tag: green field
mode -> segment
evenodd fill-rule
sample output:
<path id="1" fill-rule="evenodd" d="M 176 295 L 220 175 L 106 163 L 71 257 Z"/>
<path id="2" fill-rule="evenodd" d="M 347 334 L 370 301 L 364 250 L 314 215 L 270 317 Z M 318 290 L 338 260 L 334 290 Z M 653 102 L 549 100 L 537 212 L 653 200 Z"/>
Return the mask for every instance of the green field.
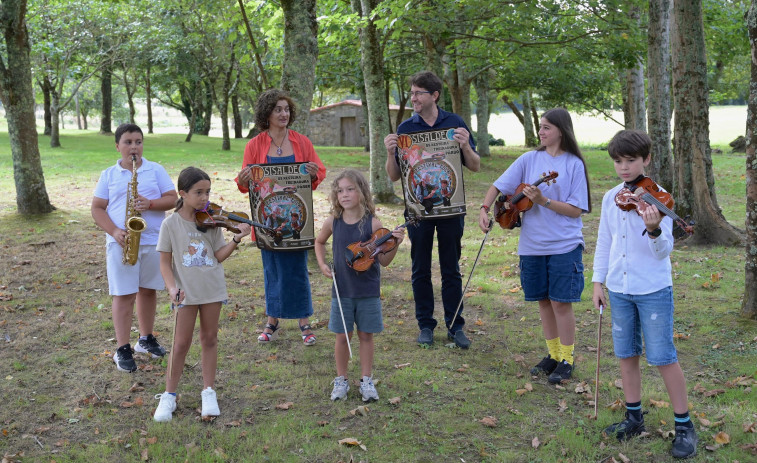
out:
<path id="1" fill-rule="evenodd" d="M 224 264 L 231 301 L 221 313 L 217 386 L 221 416 L 207 423 L 199 419 L 201 377 L 198 341 L 190 351 L 173 422 L 166 424 L 153 423 L 154 395 L 164 390 L 165 363 L 137 355 L 138 371 L 130 375 L 116 371 L 111 358 L 115 347 L 104 261 L 104 236 L 92 223 L 89 206 L 100 171 L 116 161 L 113 138 L 65 129 L 60 150 L 49 149 L 46 136 L 40 140 L 47 189 L 56 211 L 40 218 L 17 215 L 7 132 L 0 134 L 0 195 L 0 337 L 0 400 L 0 451 L 10 460 L 72 462 L 168 461 L 415 462 L 585 462 L 608 461 L 669 461 L 670 439 L 662 436 L 673 429 L 672 409 L 651 405 L 650 400 L 670 402 L 656 369 L 643 365 L 643 401 L 649 435 L 623 444 L 600 437 L 601 428 L 622 418 L 618 365 L 613 356 L 608 313 L 603 328 L 598 420 L 592 421 L 598 314 L 591 308 L 589 284 L 580 303 L 574 305 L 577 319 L 576 370 L 573 381 L 559 389 L 527 372 L 545 353 L 537 305 L 523 302 L 517 263 L 518 231 L 492 230 L 466 295 L 466 329 L 474 344 L 467 352 L 450 346 L 439 329 L 431 349 L 418 348 L 410 276 L 409 240 L 404 241 L 393 264 L 383 273 L 384 332 L 377 337 L 374 375 L 381 400 L 369 406 L 365 416 L 355 409 L 361 404 L 354 383 L 347 402 L 333 404 L 328 398 L 335 373 L 332 335 L 326 327 L 330 304 L 330 281 L 320 275 L 313 257 L 310 263 L 317 345 L 304 348 L 295 321 L 283 321 L 283 334 L 272 345 L 258 345 L 255 338 L 265 323 L 260 253 L 246 241 Z M 700 437 L 698 461 L 754 461 L 757 419 L 757 323 L 738 318 L 744 286 L 744 248 L 690 247 L 683 241 L 673 252 L 677 347 L 688 382 L 690 406 Z M 231 152 L 220 152 L 220 139 L 197 136 L 187 145 L 183 133 L 147 136 L 144 157 L 164 165 L 174 180 L 181 168 L 194 164 L 212 176 L 213 200 L 232 210 L 248 210 L 246 197 L 238 193 L 232 179 L 240 168 L 244 140 L 233 140 Z M 729 222 L 744 227 L 744 155 L 713 155 L 718 199 Z M 589 282 L 602 193 L 618 182 L 606 152 L 587 150 L 594 212 L 584 217 L 586 278 Z M 524 150 L 520 147 L 496 148 L 477 174 L 465 173 L 467 206 L 475 211 L 490 183 Z M 321 220 L 327 215 L 326 186 L 338 171 L 349 166 L 368 171 L 368 156 L 356 148 L 316 147 L 328 170 L 328 179 L 315 194 L 315 216 Z M 460 268 L 466 280 L 483 237 L 475 222 L 477 214 L 468 214 Z M 156 325 L 158 338 L 168 344 L 171 326 L 169 301 L 161 294 Z M 386 225 L 402 223 L 400 205 L 380 205 L 378 215 Z M 357 357 L 350 364 L 350 381 L 356 381 L 359 370 Z M 338 443 L 347 437 L 360 441 L 366 449 Z M 480 420 L 494 416 L 497 426 L 489 428 Z M 439 275 L 436 267 L 433 275 L 439 304 Z"/>

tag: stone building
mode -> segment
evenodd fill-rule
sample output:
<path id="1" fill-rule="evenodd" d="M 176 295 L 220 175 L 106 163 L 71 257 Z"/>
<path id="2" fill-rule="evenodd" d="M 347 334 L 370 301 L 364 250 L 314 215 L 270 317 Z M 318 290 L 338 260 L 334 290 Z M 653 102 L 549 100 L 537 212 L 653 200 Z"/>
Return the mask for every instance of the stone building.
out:
<path id="1" fill-rule="evenodd" d="M 308 137 L 314 145 L 329 146 L 366 146 L 368 142 L 367 124 L 364 120 L 363 108 L 361 100 L 343 100 L 343 101 L 320 107 L 311 109 L 308 124 Z M 390 105 L 390 111 L 391 123 L 394 131 L 395 120 L 399 109 L 398 105 Z M 412 113 L 412 109 L 405 109 L 404 118 L 408 118 Z"/>

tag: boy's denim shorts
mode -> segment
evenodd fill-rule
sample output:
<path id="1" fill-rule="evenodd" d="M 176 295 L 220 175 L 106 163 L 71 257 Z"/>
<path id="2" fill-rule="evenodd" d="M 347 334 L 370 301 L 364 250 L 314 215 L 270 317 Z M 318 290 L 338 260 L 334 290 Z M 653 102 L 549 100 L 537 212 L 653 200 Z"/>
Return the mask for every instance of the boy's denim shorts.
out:
<path id="1" fill-rule="evenodd" d="M 583 246 L 579 244 L 573 251 L 563 254 L 540 256 L 520 256 L 520 269 L 521 285 L 523 289 L 526 301 L 537 301 L 548 299 L 553 301 L 567 303 L 580 302 L 581 294 L 584 288 L 584 277 L 583 273 L 584 267 L 582 260 Z"/>
<path id="2" fill-rule="evenodd" d="M 623 359 L 642 355 L 642 333 L 643 333 L 647 362 L 654 366 L 664 366 L 678 362 L 676 349 L 673 342 L 673 317 L 674 307 L 672 287 L 668 287 L 652 293 L 643 295 L 630 295 L 608 291 L 612 323 L 612 335 L 616 357 Z"/>
<path id="3" fill-rule="evenodd" d="M 379 297 L 370 297 L 366 298 L 341 298 L 341 302 L 344 315 L 344 321 L 348 332 L 353 332 L 353 325 L 357 325 L 358 330 L 365 333 L 379 333 L 383 330 L 382 307 L 381 301 Z M 331 332 L 338 333 L 345 333 L 338 302 L 336 298 L 332 298 L 330 318 L 328 327 Z"/>

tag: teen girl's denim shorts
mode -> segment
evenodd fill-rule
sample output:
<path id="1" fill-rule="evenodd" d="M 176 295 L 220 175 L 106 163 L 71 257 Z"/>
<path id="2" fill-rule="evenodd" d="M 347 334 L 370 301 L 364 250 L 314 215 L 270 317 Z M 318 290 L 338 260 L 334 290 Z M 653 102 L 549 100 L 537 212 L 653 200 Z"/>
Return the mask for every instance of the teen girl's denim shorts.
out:
<path id="1" fill-rule="evenodd" d="M 612 322 L 612 332 L 615 354 L 619 358 L 630 358 L 642 355 L 642 333 L 644 340 L 647 362 L 654 366 L 664 366 L 678 362 L 677 352 L 673 342 L 673 321 L 674 305 L 672 287 L 667 287 L 660 290 L 646 295 L 631 295 L 608 291 Z"/>
<path id="2" fill-rule="evenodd" d="M 583 273 L 584 267 L 582 260 L 583 246 L 579 244 L 573 251 L 563 254 L 540 256 L 520 256 L 521 285 L 523 289 L 526 301 L 537 301 L 547 299 L 558 302 L 568 303 L 579 302 L 584 286 L 584 277 Z"/>

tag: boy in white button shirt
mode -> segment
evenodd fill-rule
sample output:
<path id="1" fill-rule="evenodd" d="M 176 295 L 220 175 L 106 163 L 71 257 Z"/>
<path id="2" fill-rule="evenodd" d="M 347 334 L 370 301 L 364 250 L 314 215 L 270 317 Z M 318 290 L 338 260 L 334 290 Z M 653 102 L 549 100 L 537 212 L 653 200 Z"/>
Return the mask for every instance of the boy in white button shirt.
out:
<path id="1" fill-rule="evenodd" d="M 647 362 L 657 367 L 665 383 L 675 414 L 675 437 L 672 447 L 672 455 L 677 458 L 686 458 L 696 455 L 697 435 L 689 415 L 686 383 L 673 342 L 673 299 L 670 254 L 673 247 L 672 220 L 664 215 L 653 205 L 638 214 L 636 209 L 624 212 L 615 203 L 616 194 L 623 188 L 634 190 L 637 182 L 644 178 L 644 168 L 649 164 L 651 139 L 641 130 L 622 130 L 614 136 L 608 147 L 616 172 L 623 182 L 604 194 L 594 262 L 593 289 L 593 302 L 596 309 L 608 305 L 602 285 L 606 285 L 609 294 L 615 355 L 619 360 L 627 411 L 625 419 L 604 429 L 603 434 L 616 436 L 621 441 L 645 432 L 643 413 L 641 409 L 641 378 L 640 361 L 643 333 Z"/>

